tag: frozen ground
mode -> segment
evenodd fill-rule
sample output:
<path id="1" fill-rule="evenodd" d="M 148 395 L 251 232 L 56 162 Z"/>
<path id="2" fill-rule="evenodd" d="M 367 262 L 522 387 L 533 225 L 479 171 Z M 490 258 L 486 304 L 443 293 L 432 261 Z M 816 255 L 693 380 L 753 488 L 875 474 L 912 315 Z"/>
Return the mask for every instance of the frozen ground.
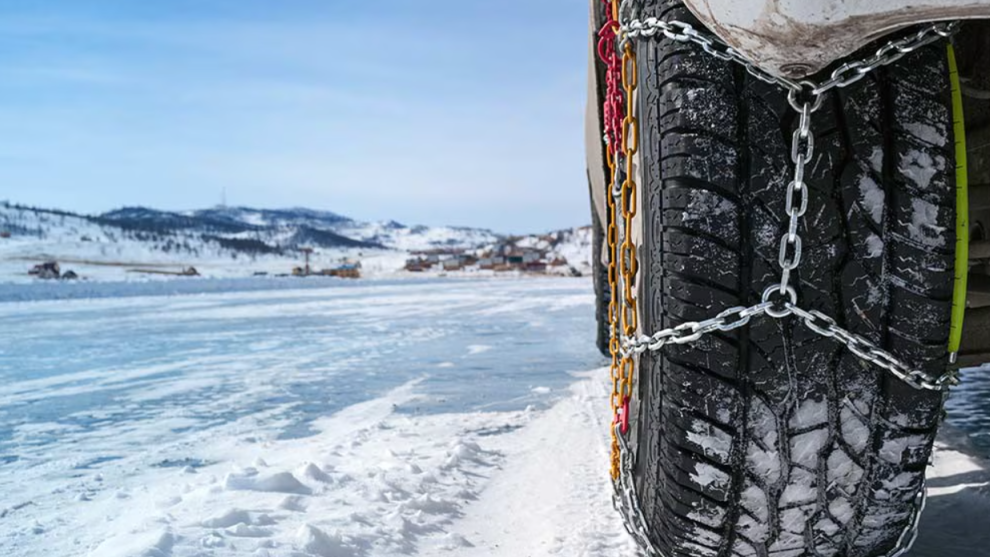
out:
<path id="1" fill-rule="evenodd" d="M 0 303 L 0 557 L 116 557 L 217 556 L 370 557 L 401 555 L 615 557 L 635 554 L 610 506 L 606 474 L 606 379 L 598 357 L 592 348 L 590 283 L 584 280 L 531 279 L 516 281 L 412 281 L 338 284 L 325 288 L 150 296 L 148 292 L 116 291 L 131 297 Z M 980 525 L 990 513 L 989 477 L 984 464 L 958 449 L 966 444 L 957 433 L 944 440 L 932 475 L 932 498 L 917 556 L 990 555 L 990 532 Z"/>

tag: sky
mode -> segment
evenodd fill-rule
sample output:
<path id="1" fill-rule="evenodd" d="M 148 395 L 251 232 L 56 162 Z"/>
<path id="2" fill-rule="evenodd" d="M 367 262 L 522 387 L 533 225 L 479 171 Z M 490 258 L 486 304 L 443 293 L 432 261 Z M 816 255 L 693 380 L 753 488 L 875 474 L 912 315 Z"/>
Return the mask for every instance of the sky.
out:
<path id="1" fill-rule="evenodd" d="M 5 0 L 0 3 L 0 200 L 91 213 L 137 204 L 168 210 L 189 210 L 226 204 L 269 208 L 300 207 L 328 210 L 363 220 L 393 219 L 410 224 L 479 226 L 502 232 L 535 232 L 590 223 L 583 132 L 588 47 L 587 3 L 572 0 L 48 0 Z"/>

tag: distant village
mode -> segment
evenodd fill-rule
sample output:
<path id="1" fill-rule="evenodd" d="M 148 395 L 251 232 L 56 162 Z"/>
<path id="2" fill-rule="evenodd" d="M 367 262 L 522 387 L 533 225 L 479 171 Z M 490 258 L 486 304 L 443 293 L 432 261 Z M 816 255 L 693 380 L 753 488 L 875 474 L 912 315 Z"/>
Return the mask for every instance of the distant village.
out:
<path id="1" fill-rule="evenodd" d="M 410 252 L 411 257 L 405 261 L 404 271 L 412 273 L 432 273 L 441 275 L 451 272 L 466 272 L 481 271 L 580 276 L 581 272 L 552 248 L 562 243 L 563 237 L 560 232 L 538 236 L 507 237 L 490 246 L 472 249 L 458 248 L 437 248 Z M 357 279 L 362 277 L 360 261 L 343 258 L 330 268 L 315 268 L 311 263 L 311 257 L 316 251 L 310 247 L 295 248 L 302 260 L 301 264 L 274 276 L 322 276 Z M 178 267 L 171 265 L 153 264 L 130 266 L 122 263 L 89 261 L 80 259 L 71 259 L 72 263 L 121 266 L 128 273 L 152 275 L 170 275 L 180 277 L 195 277 L 200 275 L 196 268 L 189 266 Z M 84 278 L 71 270 L 65 270 L 56 260 L 44 260 L 25 269 L 28 274 L 39 279 L 56 280 L 74 280 Z M 7 231 L 0 230 L 0 240 L 11 239 L 11 234 Z M 253 276 L 267 276 L 268 271 L 256 271 Z"/>
<path id="2" fill-rule="evenodd" d="M 522 238 L 508 238 L 492 247 L 480 250 L 450 249 L 436 249 L 412 252 L 413 257 L 407 260 L 404 270 L 415 273 L 431 271 L 440 272 L 450 272 L 474 269 L 501 272 L 514 272 L 568 274 L 579 274 L 564 258 L 553 254 L 546 246 L 554 245 L 557 240 L 552 234 L 539 238 L 538 247 L 520 246 L 516 243 Z"/>
<path id="3" fill-rule="evenodd" d="M 345 260 L 340 264 L 331 268 L 316 270 L 311 267 L 310 261 L 310 257 L 315 251 L 311 248 L 306 247 L 299 250 L 305 257 L 305 261 L 304 266 L 298 267 L 292 268 L 292 276 L 325 276 L 356 279 L 362 277 L 360 272 L 361 266 L 360 262 L 353 262 Z M 257 275 L 261 275 L 266 273 L 254 273 Z"/>

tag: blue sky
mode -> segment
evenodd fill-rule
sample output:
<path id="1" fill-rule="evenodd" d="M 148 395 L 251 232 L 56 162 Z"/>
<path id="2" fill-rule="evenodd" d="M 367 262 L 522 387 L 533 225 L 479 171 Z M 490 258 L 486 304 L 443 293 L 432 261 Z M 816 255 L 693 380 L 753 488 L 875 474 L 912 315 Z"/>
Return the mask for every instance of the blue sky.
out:
<path id="1" fill-rule="evenodd" d="M 0 199 L 92 213 L 132 204 L 179 210 L 217 205 L 225 189 L 229 204 L 269 207 L 303 206 L 334 211 L 365 220 L 394 219 L 409 223 L 481 226 L 505 232 L 540 231 L 589 222 L 583 148 L 583 119 L 587 55 L 587 4 L 577 0 L 320 0 L 6 0 L 0 4 Z"/>

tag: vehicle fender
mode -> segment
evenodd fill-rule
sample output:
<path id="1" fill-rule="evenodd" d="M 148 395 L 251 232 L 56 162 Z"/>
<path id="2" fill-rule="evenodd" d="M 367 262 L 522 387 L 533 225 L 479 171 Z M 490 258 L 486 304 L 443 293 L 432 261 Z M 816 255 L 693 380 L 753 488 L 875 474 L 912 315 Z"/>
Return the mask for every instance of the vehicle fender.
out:
<path id="1" fill-rule="evenodd" d="M 816 73 L 830 64 L 853 53 L 879 37 L 907 26 L 926 22 L 990 18 L 990 0 L 685 0 L 686 5 L 709 29 L 764 70 L 791 78 L 800 78 Z"/>

